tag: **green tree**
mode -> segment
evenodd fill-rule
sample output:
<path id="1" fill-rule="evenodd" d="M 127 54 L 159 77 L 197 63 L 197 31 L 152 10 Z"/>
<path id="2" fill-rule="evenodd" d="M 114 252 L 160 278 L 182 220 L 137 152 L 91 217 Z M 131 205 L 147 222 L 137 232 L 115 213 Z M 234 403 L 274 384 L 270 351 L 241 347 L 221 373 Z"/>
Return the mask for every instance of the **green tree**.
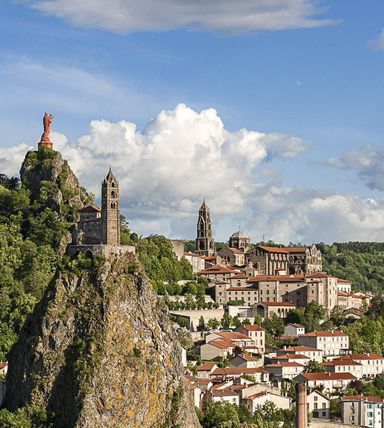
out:
<path id="1" fill-rule="evenodd" d="M 206 328 L 205 322 L 203 317 L 202 315 L 199 319 L 198 328 L 199 331 L 204 331 Z"/>
<path id="2" fill-rule="evenodd" d="M 181 330 L 180 332 L 179 330 L 178 336 L 180 343 L 186 350 L 189 350 L 193 348 L 194 344 L 192 337 L 189 331 L 185 330 Z"/>
<path id="3" fill-rule="evenodd" d="M 284 333 L 284 323 L 282 319 L 275 314 L 273 314 L 271 318 L 266 318 L 263 322 L 263 326 L 267 333 L 274 338 L 279 337 Z"/>
<path id="4" fill-rule="evenodd" d="M 324 373 L 325 371 L 325 369 L 323 365 L 317 361 L 313 360 L 309 360 L 305 365 L 303 372 L 306 373 Z"/>
<path id="5" fill-rule="evenodd" d="M 207 324 L 209 329 L 216 329 L 220 326 L 220 322 L 216 319 L 209 319 Z"/>
<path id="6" fill-rule="evenodd" d="M 221 320 L 221 325 L 223 329 L 229 329 L 233 321 L 232 317 L 228 314 L 230 313 L 225 312 Z"/>
<path id="7" fill-rule="evenodd" d="M 204 428 L 240 428 L 240 422 L 236 405 L 231 404 L 224 402 L 213 402 L 212 400 L 208 400 L 205 405 L 203 410 L 203 414 L 200 421 L 203 427 Z"/>

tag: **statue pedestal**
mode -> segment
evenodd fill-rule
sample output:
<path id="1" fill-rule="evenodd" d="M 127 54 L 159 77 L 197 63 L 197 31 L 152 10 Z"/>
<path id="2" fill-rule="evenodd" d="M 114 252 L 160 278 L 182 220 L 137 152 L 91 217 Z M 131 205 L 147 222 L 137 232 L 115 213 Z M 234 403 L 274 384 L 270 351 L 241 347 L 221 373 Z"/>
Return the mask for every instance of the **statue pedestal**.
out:
<path id="1" fill-rule="evenodd" d="M 44 147 L 47 148 L 52 149 L 53 145 L 53 143 L 47 138 L 42 137 L 39 143 L 38 144 L 38 149 L 40 149 L 40 147 Z"/>

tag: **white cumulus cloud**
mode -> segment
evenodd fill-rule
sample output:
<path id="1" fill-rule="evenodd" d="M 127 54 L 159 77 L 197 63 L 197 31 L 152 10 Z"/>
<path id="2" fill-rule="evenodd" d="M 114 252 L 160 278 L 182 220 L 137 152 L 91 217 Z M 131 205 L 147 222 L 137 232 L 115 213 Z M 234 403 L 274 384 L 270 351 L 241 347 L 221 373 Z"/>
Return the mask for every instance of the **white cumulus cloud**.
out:
<path id="1" fill-rule="evenodd" d="M 318 0 L 213 0 L 207 1 L 185 0 L 102 0 L 20 0 L 43 13 L 67 19 L 78 26 L 99 28 L 113 32 L 164 31 L 179 28 L 187 28 L 226 31 L 275 30 L 301 28 L 308 28 L 329 25 L 335 21 L 319 17 L 324 11 L 330 1 Z"/>
<path id="2" fill-rule="evenodd" d="M 87 134 L 71 142 L 64 134 L 52 132 L 54 147 L 67 159 L 83 185 L 99 197 L 100 185 L 110 166 L 120 182 L 122 210 L 134 230 L 142 234 L 157 233 L 175 237 L 193 238 L 195 233 L 197 211 L 204 196 L 210 206 L 216 240 L 226 240 L 239 226 L 255 241 L 261 240 L 263 236 L 281 243 L 343 240 L 384 240 L 384 201 L 360 198 L 352 195 L 342 195 L 311 188 L 281 186 L 279 174 L 273 162 L 277 157 L 288 162 L 307 148 L 307 143 L 300 138 L 277 133 L 267 133 L 243 129 L 233 132 L 226 129 L 222 120 L 215 109 L 209 108 L 198 112 L 180 103 L 174 110 L 162 111 L 140 131 L 133 122 L 123 121 L 115 123 L 104 120 L 92 120 Z M 24 154 L 29 149 L 25 144 L 0 150 L 0 169 L 10 175 L 17 174 Z M 361 163 L 368 162 L 360 158 Z"/>

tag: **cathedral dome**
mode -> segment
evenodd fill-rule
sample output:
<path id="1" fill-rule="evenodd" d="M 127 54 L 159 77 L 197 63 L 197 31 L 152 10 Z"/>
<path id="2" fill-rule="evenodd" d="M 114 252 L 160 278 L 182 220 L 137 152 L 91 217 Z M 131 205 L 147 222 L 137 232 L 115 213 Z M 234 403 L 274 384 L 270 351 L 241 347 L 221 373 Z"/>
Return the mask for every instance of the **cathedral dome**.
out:
<path id="1" fill-rule="evenodd" d="M 232 234 L 231 238 L 248 238 L 248 236 L 244 234 L 244 233 L 239 230 L 239 231 L 236 232 Z"/>

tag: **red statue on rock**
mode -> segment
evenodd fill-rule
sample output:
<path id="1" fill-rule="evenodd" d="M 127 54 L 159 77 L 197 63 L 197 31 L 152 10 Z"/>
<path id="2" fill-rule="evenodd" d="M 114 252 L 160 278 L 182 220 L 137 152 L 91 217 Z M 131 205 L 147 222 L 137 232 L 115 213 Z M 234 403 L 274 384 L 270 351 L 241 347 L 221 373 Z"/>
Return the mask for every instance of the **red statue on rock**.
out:
<path id="1" fill-rule="evenodd" d="M 46 111 L 43 118 L 43 123 L 44 131 L 41 137 L 41 139 L 38 145 L 40 149 L 40 147 L 46 147 L 52 149 L 53 144 L 52 143 L 49 138 L 50 132 L 50 127 L 52 120 L 53 122 L 54 117 L 52 114 L 48 114 Z"/>

